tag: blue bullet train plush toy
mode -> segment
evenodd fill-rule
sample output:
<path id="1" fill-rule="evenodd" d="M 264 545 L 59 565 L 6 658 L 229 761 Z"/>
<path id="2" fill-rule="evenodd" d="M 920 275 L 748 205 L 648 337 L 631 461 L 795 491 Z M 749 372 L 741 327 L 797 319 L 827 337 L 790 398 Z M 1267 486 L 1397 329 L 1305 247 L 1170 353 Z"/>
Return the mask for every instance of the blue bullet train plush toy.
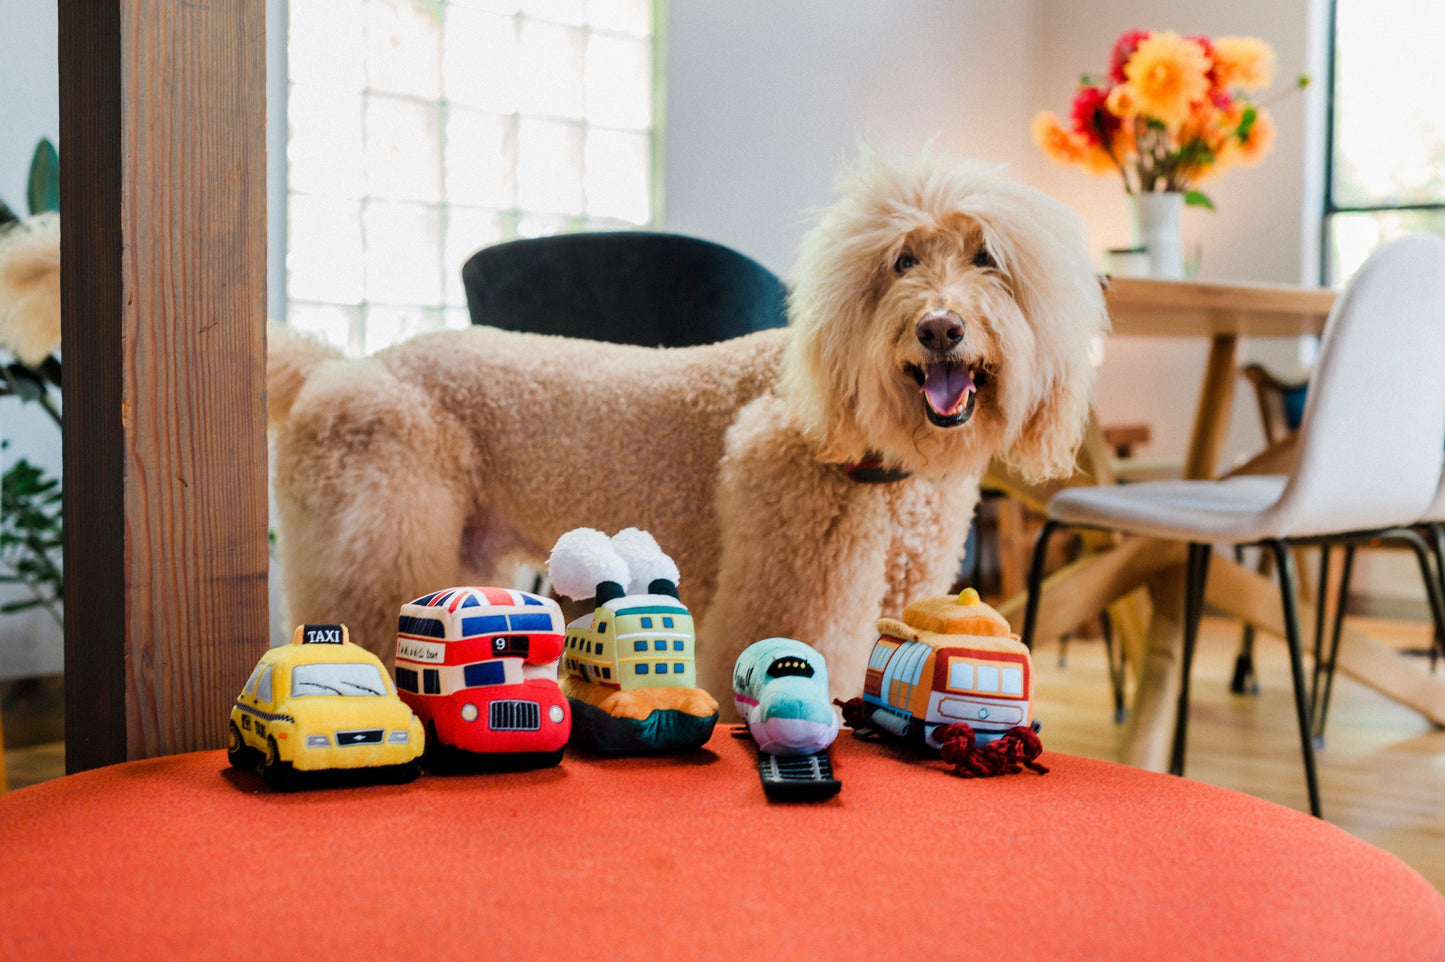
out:
<path id="1" fill-rule="evenodd" d="M 826 663 L 817 651 L 803 642 L 787 638 L 767 638 L 746 648 L 735 662 L 733 682 L 737 709 L 759 749 L 759 772 L 769 798 L 812 799 L 832 797 L 842 786 L 833 776 L 826 749 L 835 741 L 841 722 L 830 701 Z"/>

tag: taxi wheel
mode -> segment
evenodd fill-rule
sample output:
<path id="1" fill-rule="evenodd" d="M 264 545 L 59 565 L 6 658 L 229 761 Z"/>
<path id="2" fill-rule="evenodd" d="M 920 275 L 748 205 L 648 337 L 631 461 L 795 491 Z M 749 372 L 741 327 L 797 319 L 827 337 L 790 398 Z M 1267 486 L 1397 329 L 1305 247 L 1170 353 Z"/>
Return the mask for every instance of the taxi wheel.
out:
<path id="1" fill-rule="evenodd" d="M 296 774 L 291 765 L 281 759 L 275 738 L 269 738 L 266 755 L 262 769 L 263 776 L 273 790 L 282 791 L 288 791 L 296 787 L 297 779 Z"/>
<path id="2" fill-rule="evenodd" d="M 410 783 L 419 777 L 421 769 L 418 761 L 413 761 L 388 767 L 385 778 L 389 783 L 398 785 Z"/>
<path id="3" fill-rule="evenodd" d="M 246 745 L 238 727 L 234 722 L 229 725 L 229 736 L 227 752 L 229 762 L 233 767 L 244 770 L 254 770 L 259 752 Z"/>

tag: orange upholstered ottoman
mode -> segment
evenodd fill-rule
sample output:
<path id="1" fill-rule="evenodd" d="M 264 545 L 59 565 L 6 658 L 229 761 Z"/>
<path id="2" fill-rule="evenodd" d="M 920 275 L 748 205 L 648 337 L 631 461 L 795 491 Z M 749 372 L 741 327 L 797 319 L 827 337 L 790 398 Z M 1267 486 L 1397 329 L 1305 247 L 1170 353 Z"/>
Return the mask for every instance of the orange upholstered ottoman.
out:
<path id="1" fill-rule="evenodd" d="M 1242 794 L 1103 762 L 1045 753 L 1050 772 L 970 782 L 891 747 L 840 737 L 832 752 L 843 791 L 826 803 L 770 804 L 763 797 L 751 745 L 720 728 L 705 749 L 682 757 L 608 759 L 571 752 L 557 768 L 505 774 L 426 775 L 410 785 L 338 788 L 275 795 L 258 777 L 229 769 L 221 751 L 127 763 L 25 788 L 0 799 L 0 957 L 11 958 L 476 959 L 592 958 L 673 959 L 1439 959 L 1445 951 L 1445 898 L 1396 859 L 1319 820 Z"/>

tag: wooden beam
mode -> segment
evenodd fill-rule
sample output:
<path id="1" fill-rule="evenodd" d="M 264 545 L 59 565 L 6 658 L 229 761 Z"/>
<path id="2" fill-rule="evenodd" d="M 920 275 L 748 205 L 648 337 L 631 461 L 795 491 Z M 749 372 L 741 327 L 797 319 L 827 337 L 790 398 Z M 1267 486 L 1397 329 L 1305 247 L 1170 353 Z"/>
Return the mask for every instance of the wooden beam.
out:
<path id="1" fill-rule="evenodd" d="M 265 4 L 242 0 L 176 4 L 163 0 L 59 0 L 62 178 L 62 332 L 64 341 L 67 767 L 71 772 L 123 760 L 222 746 L 228 706 L 267 643 L 267 525 L 264 372 L 265 255 Z"/>

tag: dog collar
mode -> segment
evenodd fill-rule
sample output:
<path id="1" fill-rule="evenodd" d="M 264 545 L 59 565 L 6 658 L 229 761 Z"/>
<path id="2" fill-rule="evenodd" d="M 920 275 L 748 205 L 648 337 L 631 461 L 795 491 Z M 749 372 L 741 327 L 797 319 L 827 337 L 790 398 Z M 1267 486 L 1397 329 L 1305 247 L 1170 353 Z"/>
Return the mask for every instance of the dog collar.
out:
<path id="1" fill-rule="evenodd" d="M 872 484 L 885 484 L 906 480 L 912 473 L 898 465 L 884 462 L 880 453 L 871 450 L 866 452 L 862 460 L 844 466 L 844 471 L 851 480 L 861 483 Z"/>

